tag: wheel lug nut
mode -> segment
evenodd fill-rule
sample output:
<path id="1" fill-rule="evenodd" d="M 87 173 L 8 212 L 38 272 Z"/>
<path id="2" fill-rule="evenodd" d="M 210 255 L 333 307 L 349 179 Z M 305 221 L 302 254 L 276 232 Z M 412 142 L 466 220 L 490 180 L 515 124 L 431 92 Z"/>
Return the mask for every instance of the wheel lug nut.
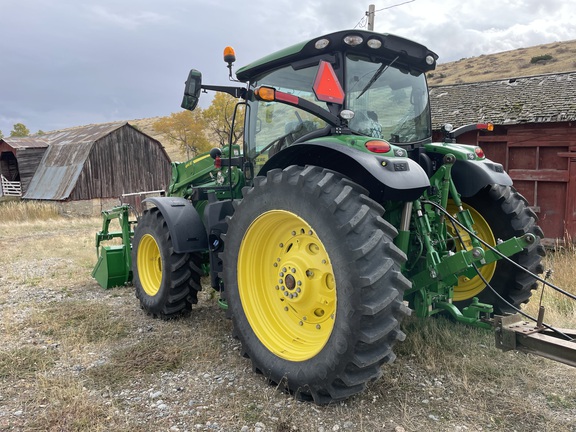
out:
<path id="1" fill-rule="evenodd" d="M 281 242 L 279 245 L 280 248 L 283 248 L 284 246 L 283 242 L 282 244 Z"/>
<path id="2" fill-rule="evenodd" d="M 286 287 L 282 286 L 279 288 L 283 291 L 286 289 L 284 288 Z"/>
<path id="3" fill-rule="evenodd" d="M 302 284 L 301 280 L 300 282 L 299 280 L 297 283 L 298 286 L 301 286 Z"/>
<path id="4" fill-rule="evenodd" d="M 301 322 L 300 320 L 299 325 L 302 326 L 303 324 L 302 320 Z"/>
<path id="5" fill-rule="evenodd" d="M 299 289 L 298 287 L 296 290 L 296 293 L 300 293 L 301 291 L 300 287 Z"/>
<path id="6" fill-rule="evenodd" d="M 279 290 L 279 286 L 277 284 L 275 288 L 277 290 Z"/>
<path id="7" fill-rule="evenodd" d="M 284 310 L 287 311 L 290 309 L 288 307 L 284 307 Z"/>
<path id="8" fill-rule="evenodd" d="M 281 279 L 279 279 L 279 283 L 282 284 L 283 282 L 283 280 Z"/>
<path id="9" fill-rule="evenodd" d="M 320 324 L 317 324 L 316 327 L 316 329 L 321 329 L 321 328 Z"/>
<path id="10" fill-rule="evenodd" d="M 282 277 L 284 276 L 284 273 L 282 272 L 280 272 L 279 276 Z"/>
<path id="11" fill-rule="evenodd" d="M 279 265 L 277 263 L 273 263 L 273 266 L 276 267 Z"/>
<path id="12" fill-rule="evenodd" d="M 282 270 L 282 272 L 286 272 L 287 271 L 286 267 L 283 267 Z"/>
<path id="13" fill-rule="evenodd" d="M 288 296 L 288 292 L 284 291 L 284 295 L 287 296 Z"/>
<path id="14" fill-rule="evenodd" d="M 295 236 L 296 234 L 296 232 L 294 231 L 292 231 L 292 236 Z"/>
<path id="15" fill-rule="evenodd" d="M 295 267 L 294 269 L 293 267 L 291 270 L 292 273 L 295 273 L 296 271 Z"/>

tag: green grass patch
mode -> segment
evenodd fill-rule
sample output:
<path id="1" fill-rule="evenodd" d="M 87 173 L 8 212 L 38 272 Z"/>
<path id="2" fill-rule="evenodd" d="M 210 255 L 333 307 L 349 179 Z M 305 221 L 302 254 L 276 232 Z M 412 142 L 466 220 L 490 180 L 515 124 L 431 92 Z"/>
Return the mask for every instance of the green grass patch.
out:
<path id="1" fill-rule="evenodd" d="M 0 378 L 5 379 L 31 378 L 38 374 L 46 371 L 52 367 L 58 358 L 58 351 L 37 347 L 23 347 L 4 351 L 0 351 Z"/>
<path id="2" fill-rule="evenodd" d="M 37 384 L 35 406 L 36 414 L 32 422 L 29 426 L 29 430 L 56 431 L 63 431 L 78 432 L 82 431 L 137 430 L 129 429 L 121 416 L 114 415 L 115 406 L 96 399 L 83 387 L 83 383 L 77 379 L 68 377 L 49 378 L 41 377 Z"/>
<path id="3" fill-rule="evenodd" d="M 92 343 L 117 340 L 127 336 L 131 328 L 130 323 L 123 318 L 115 315 L 108 305 L 96 303 L 92 301 L 65 301 L 51 304 L 48 308 L 34 313 L 27 324 L 51 338 L 66 341 L 69 345 Z"/>
<path id="4" fill-rule="evenodd" d="M 131 346 L 125 346 L 113 352 L 109 359 L 105 364 L 87 370 L 87 377 L 100 387 L 116 388 L 134 379 L 163 372 L 176 371 L 196 355 L 191 348 L 184 344 L 158 336 L 153 336 L 142 340 Z"/>

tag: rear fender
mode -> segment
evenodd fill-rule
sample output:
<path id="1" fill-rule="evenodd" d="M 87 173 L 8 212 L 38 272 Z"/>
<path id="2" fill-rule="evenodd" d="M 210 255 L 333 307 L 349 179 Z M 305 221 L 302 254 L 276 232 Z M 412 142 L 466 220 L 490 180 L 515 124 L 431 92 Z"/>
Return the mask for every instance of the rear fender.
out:
<path id="1" fill-rule="evenodd" d="M 200 216 L 192 204 L 187 200 L 183 198 L 173 197 L 152 197 L 144 200 L 143 203 L 148 202 L 156 206 L 163 216 L 166 222 L 171 237 L 174 250 L 177 253 L 183 253 L 203 251 L 208 250 L 208 242 L 206 230 Z"/>
<path id="2" fill-rule="evenodd" d="M 393 157 L 371 153 L 367 153 L 353 148 L 337 144 L 321 143 L 308 144 L 304 143 L 293 145 L 276 154 L 268 160 L 257 175 L 264 175 L 270 170 L 277 168 L 285 168 L 291 165 L 314 165 L 341 173 L 368 190 L 371 198 L 378 202 L 389 200 L 412 201 L 419 198 L 424 190 L 430 185 L 429 178 L 423 169 L 414 161 L 406 157 Z"/>
<path id="3" fill-rule="evenodd" d="M 471 197 L 477 193 L 486 186 L 492 184 L 496 184 L 506 186 L 511 186 L 513 182 L 509 175 L 505 172 L 502 165 L 486 159 L 478 161 L 457 160 L 452 169 L 452 177 L 458 193 L 465 197 Z"/>

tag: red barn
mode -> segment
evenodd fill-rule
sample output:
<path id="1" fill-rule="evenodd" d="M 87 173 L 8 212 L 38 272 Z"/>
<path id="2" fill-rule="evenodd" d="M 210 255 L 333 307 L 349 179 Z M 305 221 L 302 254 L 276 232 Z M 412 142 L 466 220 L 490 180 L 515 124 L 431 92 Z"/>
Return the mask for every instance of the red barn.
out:
<path id="1" fill-rule="evenodd" d="M 482 146 L 488 158 L 503 164 L 513 180 L 515 188 L 525 196 L 540 218 L 539 222 L 549 243 L 565 239 L 576 239 L 576 72 L 560 73 L 473 83 L 438 86 L 430 88 L 433 125 L 437 139 L 441 139 L 439 131 L 443 124 L 449 123 L 456 127 L 471 123 L 492 122 L 495 126 L 494 132 L 470 132 L 457 138 L 459 142 Z"/>

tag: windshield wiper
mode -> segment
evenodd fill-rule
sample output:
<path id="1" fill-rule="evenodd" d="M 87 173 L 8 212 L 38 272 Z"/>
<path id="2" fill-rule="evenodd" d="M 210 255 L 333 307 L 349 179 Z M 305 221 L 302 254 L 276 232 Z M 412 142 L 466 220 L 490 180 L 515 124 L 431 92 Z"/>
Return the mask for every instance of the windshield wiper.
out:
<path id="1" fill-rule="evenodd" d="M 391 65 L 395 63 L 395 62 L 399 57 L 398 55 L 392 62 L 388 64 L 382 63 L 381 65 L 363 89 L 356 99 L 360 98 L 374 83 Z"/>

